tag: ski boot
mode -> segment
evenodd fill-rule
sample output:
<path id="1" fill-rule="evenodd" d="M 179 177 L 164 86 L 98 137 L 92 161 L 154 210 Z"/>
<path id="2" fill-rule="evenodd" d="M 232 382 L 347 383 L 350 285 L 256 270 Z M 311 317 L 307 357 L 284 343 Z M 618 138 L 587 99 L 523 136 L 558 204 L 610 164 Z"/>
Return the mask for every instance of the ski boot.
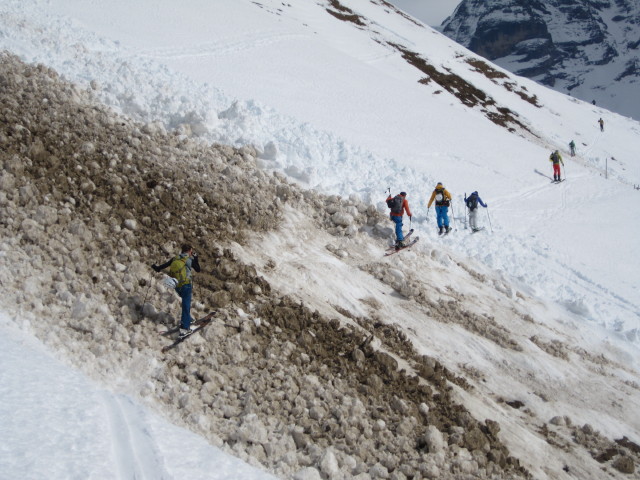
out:
<path id="1" fill-rule="evenodd" d="M 184 338 L 192 334 L 197 328 L 197 326 L 192 324 L 193 325 L 190 325 L 189 329 L 185 329 L 181 327 L 179 331 L 179 338 Z"/>

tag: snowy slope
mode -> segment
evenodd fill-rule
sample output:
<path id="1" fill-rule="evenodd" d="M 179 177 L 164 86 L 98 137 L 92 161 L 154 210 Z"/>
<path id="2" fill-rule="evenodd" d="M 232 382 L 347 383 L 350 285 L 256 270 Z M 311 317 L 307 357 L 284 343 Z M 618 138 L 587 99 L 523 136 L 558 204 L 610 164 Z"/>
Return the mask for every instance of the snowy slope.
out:
<path id="1" fill-rule="evenodd" d="M 244 463 L 210 445 L 202 438 L 182 428 L 177 427 L 143 407 L 130 397 L 105 390 L 55 357 L 29 335 L 16 328 L 15 322 L 3 314 L 0 318 L 2 365 L 0 369 L 0 393 L 3 400 L 0 407 L 4 438 L 9 442 L 0 452 L 1 477 L 6 479 L 125 478 L 163 479 L 184 478 L 217 480 L 246 479 L 266 480 L 274 477 Z"/>
<path id="2" fill-rule="evenodd" d="M 167 1 L 128 2 L 9 0 L 0 5 L 1 46 L 31 62 L 43 62 L 69 79 L 93 90 L 107 104 L 139 121 L 157 121 L 205 140 L 239 145 L 254 144 L 261 150 L 262 167 L 284 172 L 304 186 L 347 197 L 354 194 L 381 207 L 387 187 L 408 192 L 421 244 L 397 264 L 415 262 L 424 268 L 415 275 L 436 276 L 425 259 L 437 259 L 443 271 L 464 278 L 455 266 L 461 260 L 472 262 L 510 297 L 519 291 L 541 303 L 531 311 L 584 350 L 603 348 L 637 374 L 640 319 L 638 220 L 634 207 L 638 203 L 640 128 L 639 123 L 543 88 L 525 79 L 509 76 L 492 80 L 465 61 L 476 57 L 442 35 L 395 12 L 382 2 L 342 1 L 364 25 L 338 19 L 329 2 L 224 1 L 192 2 L 187 7 Z M 437 82 L 419 83 L 427 75 L 407 62 L 395 45 L 419 54 L 439 71 L 453 73 L 486 92 L 500 106 L 516 111 L 521 125 L 512 132 L 488 120 L 484 107 L 467 107 Z M 432 211 L 427 210 L 428 195 L 439 180 L 454 194 L 455 232 L 444 240 L 436 236 Z M 304 257 L 310 277 L 318 280 L 298 294 L 320 309 L 324 301 L 314 291 L 331 277 L 313 254 L 323 244 L 319 242 L 290 260 L 294 264 Z M 570 405 L 597 389 L 594 383 L 578 389 L 580 380 L 590 375 L 580 366 L 559 373 L 551 366 L 521 365 L 524 371 L 543 370 L 544 382 L 576 380 L 576 391 L 562 405 Z M 463 228 L 462 195 L 477 189 L 490 208 L 480 213 L 486 232 L 470 237 Z M 572 138 L 578 146 L 578 156 L 572 159 L 565 153 L 565 184 L 550 185 L 549 151 L 559 147 L 563 152 Z M 447 341 L 448 325 L 415 339 L 424 350 L 446 359 L 456 349 Z M 489 346 L 469 336 L 467 360 L 483 366 L 493 354 Z M 355 305 L 361 288 L 374 297 L 383 295 L 363 277 L 361 286 L 344 285 L 346 295 L 333 299 Z M 619 411 L 596 426 L 611 435 L 628 434 Z M 502 380 L 498 369 L 491 388 L 507 393 L 514 385 Z M 501 303 L 491 289 L 473 293 L 491 305 Z M 285 290 L 295 269 L 272 281 Z M 271 238 L 260 250 L 279 250 L 281 238 Z M 568 413 L 580 418 L 589 407 L 583 404 Z M 448 279 L 451 290 L 465 290 L 464 284 Z M 537 107 L 513 91 L 535 96 Z M 406 328 L 421 329 L 407 316 Z M 385 304 L 385 311 L 391 316 L 396 303 Z M 605 119 L 605 131 L 601 134 L 596 121 Z M 535 401 L 536 407 L 546 412 L 545 402 Z M 527 448 L 527 438 L 519 440 L 522 452 Z M 476 405 L 478 415 L 488 407 Z M 606 397 L 594 402 L 604 406 Z"/>

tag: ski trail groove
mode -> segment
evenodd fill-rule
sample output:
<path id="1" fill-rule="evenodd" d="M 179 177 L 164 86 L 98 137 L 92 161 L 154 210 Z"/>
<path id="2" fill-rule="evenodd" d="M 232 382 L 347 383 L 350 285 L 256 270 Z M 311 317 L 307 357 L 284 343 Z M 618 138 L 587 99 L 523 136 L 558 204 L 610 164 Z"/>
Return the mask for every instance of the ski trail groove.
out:
<path id="1" fill-rule="evenodd" d="M 128 398 L 103 392 L 102 398 L 106 414 L 108 418 L 115 464 L 116 478 L 123 480 L 173 480 L 164 467 L 162 457 L 159 453 L 144 417 L 142 410 L 135 406 Z"/>

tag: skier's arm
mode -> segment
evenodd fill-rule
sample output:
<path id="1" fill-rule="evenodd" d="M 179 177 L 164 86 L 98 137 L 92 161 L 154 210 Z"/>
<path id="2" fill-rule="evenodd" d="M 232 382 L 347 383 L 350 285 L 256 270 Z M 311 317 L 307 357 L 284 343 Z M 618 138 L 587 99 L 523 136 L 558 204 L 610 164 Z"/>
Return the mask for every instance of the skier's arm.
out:
<path id="1" fill-rule="evenodd" d="M 435 190 L 433 191 L 427 206 L 430 208 L 435 198 L 436 193 Z"/>
<path id="2" fill-rule="evenodd" d="M 198 256 L 196 255 L 195 254 L 192 258 L 192 261 L 191 266 L 196 272 L 200 272 L 201 270 L 201 268 L 199 264 Z"/>
<path id="3" fill-rule="evenodd" d="M 405 199 L 403 202 L 403 206 L 407 214 L 411 219 L 412 215 L 412 214 L 410 210 L 408 201 Z"/>
<path id="4" fill-rule="evenodd" d="M 170 259 L 170 260 L 160 266 L 153 264 L 152 267 L 156 272 L 158 272 L 168 267 L 169 267 L 172 262 L 173 259 Z"/>
<path id="5" fill-rule="evenodd" d="M 479 203 L 485 208 L 488 206 L 482 201 L 482 200 L 479 196 L 477 198 Z"/>

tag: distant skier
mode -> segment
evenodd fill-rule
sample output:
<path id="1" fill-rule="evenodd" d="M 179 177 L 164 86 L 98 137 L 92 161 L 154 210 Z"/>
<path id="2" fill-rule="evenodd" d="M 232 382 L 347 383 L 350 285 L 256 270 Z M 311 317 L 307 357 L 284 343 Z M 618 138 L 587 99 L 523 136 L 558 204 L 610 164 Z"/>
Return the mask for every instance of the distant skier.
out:
<path id="1" fill-rule="evenodd" d="M 487 209 L 487 204 L 485 204 L 479 196 L 478 192 L 474 191 L 469 197 L 465 197 L 464 200 L 466 205 L 469 210 L 469 224 L 472 231 L 476 232 L 480 230 L 477 225 L 477 220 L 478 204 Z"/>
<path id="2" fill-rule="evenodd" d="M 180 337 L 187 336 L 190 332 L 192 319 L 190 315 L 192 295 L 192 269 L 197 272 L 201 271 L 197 255 L 189 244 L 184 244 L 181 249 L 181 253 L 160 266 L 154 264 L 152 267 L 157 273 L 169 266 L 169 274 L 174 280 L 172 284 L 182 301 L 182 306 L 180 328 Z"/>
<path id="3" fill-rule="evenodd" d="M 445 188 L 441 182 L 438 182 L 432 194 L 428 203 L 428 208 L 430 208 L 435 199 L 437 223 L 439 236 L 445 233 L 449 233 L 451 229 L 449 225 L 448 209 L 452 198 L 449 192 Z"/>
<path id="4" fill-rule="evenodd" d="M 571 140 L 571 142 L 569 144 L 570 149 L 570 153 L 572 157 L 575 156 L 575 144 L 573 140 Z"/>
<path id="5" fill-rule="evenodd" d="M 558 182 L 561 181 L 561 173 L 560 164 L 564 165 L 563 160 L 558 150 L 553 151 L 548 159 L 553 163 L 554 181 Z"/>
<path id="6" fill-rule="evenodd" d="M 404 235 L 402 231 L 404 211 L 408 215 L 411 220 L 412 214 L 409 207 L 409 204 L 406 198 L 407 194 L 406 192 L 401 192 L 393 198 L 390 194 L 385 201 L 390 209 L 390 219 L 395 223 L 396 245 L 395 243 L 396 249 L 404 247 Z"/>
<path id="7" fill-rule="evenodd" d="M 601 117 L 598 121 L 598 122 L 600 126 L 600 131 L 603 132 L 604 130 L 604 122 L 602 118 Z"/>

